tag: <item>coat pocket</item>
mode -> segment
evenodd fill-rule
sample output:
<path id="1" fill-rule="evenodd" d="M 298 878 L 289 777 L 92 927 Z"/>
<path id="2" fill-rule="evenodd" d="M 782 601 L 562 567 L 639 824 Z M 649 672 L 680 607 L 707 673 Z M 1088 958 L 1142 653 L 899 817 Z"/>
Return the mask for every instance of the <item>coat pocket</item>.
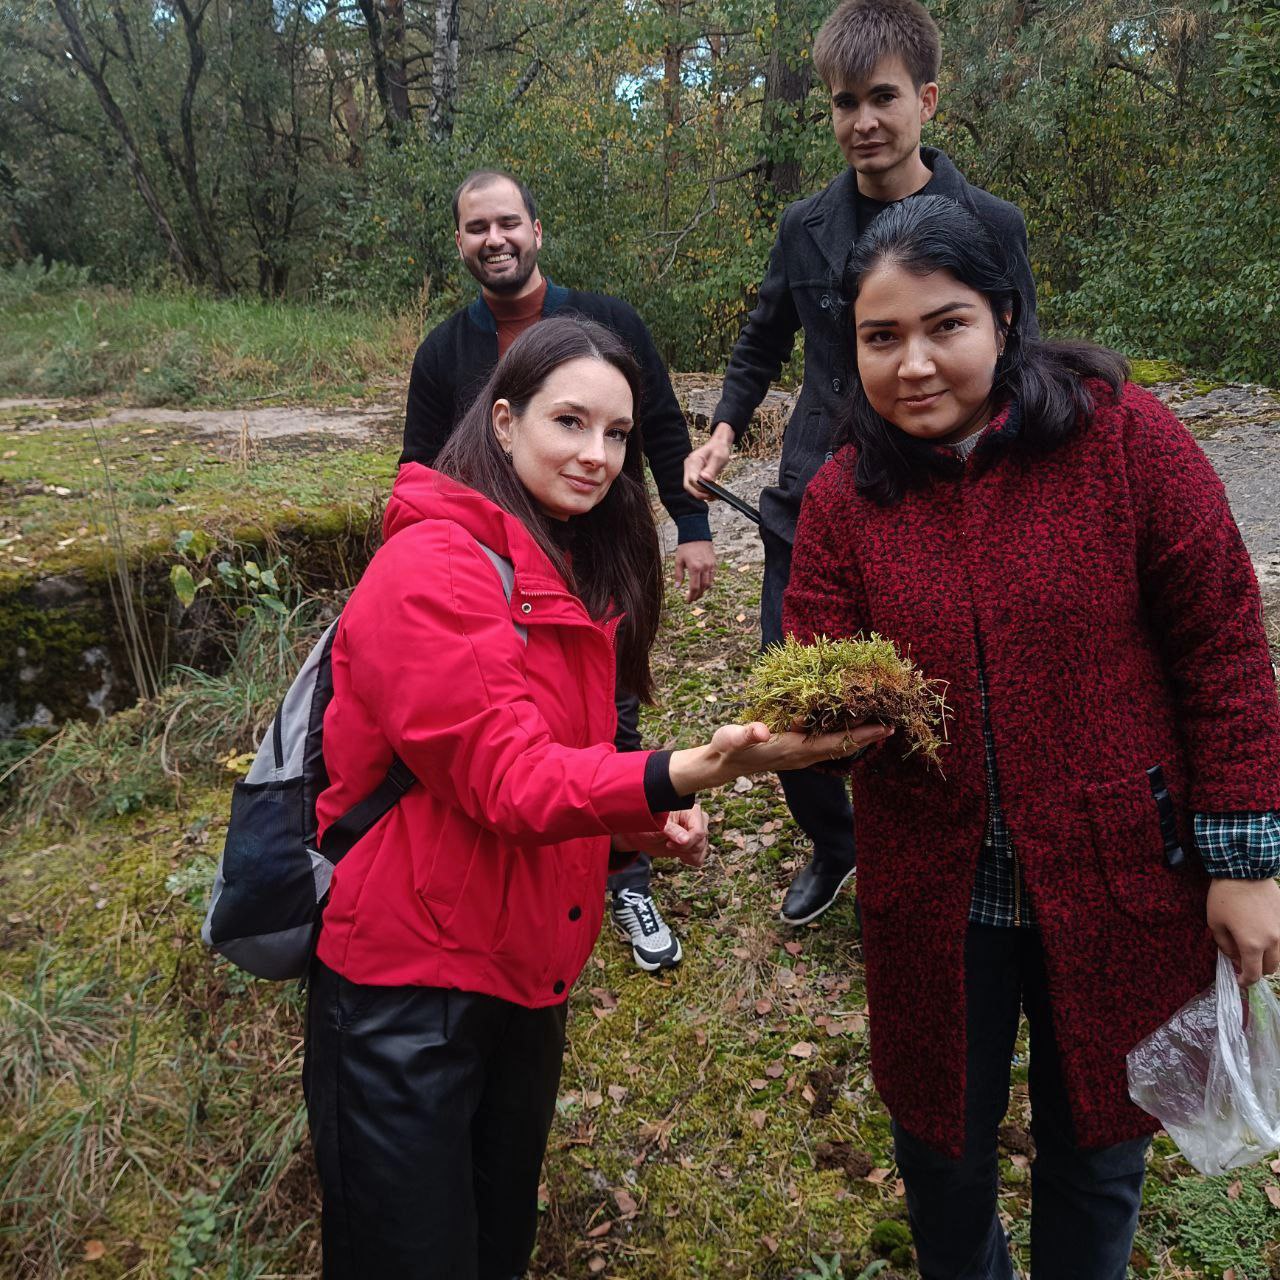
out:
<path id="1" fill-rule="evenodd" d="M 1113 900 L 1122 911 L 1143 923 L 1155 923 L 1185 913 L 1194 895 L 1202 890 L 1189 866 L 1171 867 L 1166 857 L 1167 833 L 1162 827 L 1161 811 L 1148 773 L 1140 772 L 1118 780 L 1084 788 L 1083 797 L 1101 875 Z"/>

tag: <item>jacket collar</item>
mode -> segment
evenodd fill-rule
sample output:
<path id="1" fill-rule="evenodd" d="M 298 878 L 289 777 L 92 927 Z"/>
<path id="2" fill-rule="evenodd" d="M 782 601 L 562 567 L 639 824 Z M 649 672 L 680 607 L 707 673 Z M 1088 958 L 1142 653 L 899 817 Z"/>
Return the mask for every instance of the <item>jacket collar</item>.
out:
<path id="1" fill-rule="evenodd" d="M 998 410 L 983 431 L 969 458 L 991 460 L 995 455 L 1015 442 L 1021 433 L 1022 415 L 1020 404 L 1016 401 L 1009 401 Z M 918 455 L 928 468 L 949 476 L 960 476 L 965 472 L 966 462 L 953 448 L 941 443 L 927 443 Z"/>
<path id="2" fill-rule="evenodd" d="M 467 314 L 472 323 L 483 332 L 497 335 L 497 322 L 481 291 L 466 309 Z M 546 317 L 563 308 L 568 299 L 570 291 L 565 287 L 557 285 L 548 277 L 544 277 L 547 285 L 541 316 Z"/>
<path id="3" fill-rule="evenodd" d="M 828 263 L 838 288 L 842 282 L 849 251 L 858 237 L 856 172 L 851 168 L 847 168 L 816 197 L 803 220 Z M 944 153 L 933 147 L 921 147 L 921 159 L 933 174 L 927 186 L 931 194 L 943 195 L 959 202 L 967 182 Z"/>

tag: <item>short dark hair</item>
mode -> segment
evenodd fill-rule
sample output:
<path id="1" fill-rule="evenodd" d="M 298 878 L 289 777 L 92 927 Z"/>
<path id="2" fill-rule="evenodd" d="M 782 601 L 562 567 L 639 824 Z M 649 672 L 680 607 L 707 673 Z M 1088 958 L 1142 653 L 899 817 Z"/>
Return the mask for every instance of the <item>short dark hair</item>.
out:
<path id="1" fill-rule="evenodd" d="M 852 307 L 867 276 L 878 267 L 892 264 L 921 277 L 942 270 L 987 299 L 1004 346 L 994 369 L 990 398 L 995 407 L 1013 401 L 1020 412 L 1020 426 L 1014 446 L 1028 453 L 1047 453 L 1061 444 L 1096 407 L 1087 379 L 1102 381 L 1117 395 L 1128 375 L 1128 363 L 1119 353 L 1087 343 L 1073 341 L 1045 342 L 1025 336 L 1022 325 L 1023 305 L 1011 264 L 989 229 L 971 212 L 946 196 L 915 196 L 896 202 L 879 214 L 853 246 L 845 268 L 844 292 Z M 852 442 L 857 448 L 854 486 L 883 506 L 897 503 L 908 489 L 925 486 L 940 464 L 933 442 L 910 437 L 878 414 L 867 399 L 860 377 L 854 376 L 848 413 L 835 432 L 835 446 Z"/>
<path id="2" fill-rule="evenodd" d="M 562 311 L 531 326 L 511 344 L 435 460 L 435 469 L 478 491 L 522 522 L 594 620 L 623 614 L 618 643 L 620 685 L 646 701 L 654 690 L 648 656 L 658 627 L 664 591 L 660 545 L 644 480 L 640 414 L 642 378 L 638 364 L 626 344 L 614 332 L 591 320 Z M 505 398 L 518 418 L 555 368 L 580 357 L 604 361 L 622 373 L 632 392 L 635 424 L 627 435 L 623 467 L 604 498 L 589 512 L 572 518 L 563 526 L 542 514 L 504 454 L 492 426 L 492 405 Z"/>
<path id="3" fill-rule="evenodd" d="M 520 195 L 526 209 L 531 223 L 537 220 L 536 206 L 532 193 L 526 184 L 509 172 L 496 169 L 482 168 L 469 172 L 455 190 L 452 201 L 452 209 L 455 222 L 455 229 L 459 227 L 459 205 L 461 197 L 468 191 L 475 188 L 488 186 L 497 181 L 506 181 L 515 186 Z"/>
<path id="4" fill-rule="evenodd" d="M 941 57 L 941 47 L 939 31 L 930 14 L 918 0 L 844 0 L 822 25 L 813 48 L 813 64 L 828 90 L 837 84 L 850 85 L 864 81 L 883 58 L 897 56 L 902 58 L 916 88 L 937 80 Z"/>

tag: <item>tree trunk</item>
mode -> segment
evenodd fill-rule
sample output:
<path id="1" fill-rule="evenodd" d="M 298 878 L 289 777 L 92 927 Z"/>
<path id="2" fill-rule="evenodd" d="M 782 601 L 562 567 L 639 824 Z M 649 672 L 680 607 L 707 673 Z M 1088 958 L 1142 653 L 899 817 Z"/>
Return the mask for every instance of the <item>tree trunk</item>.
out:
<path id="1" fill-rule="evenodd" d="M 793 56 L 796 49 L 811 47 L 811 38 L 797 44 L 792 24 L 786 21 L 780 1 L 777 11 L 778 21 L 766 68 L 766 81 L 762 110 L 762 129 L 764 144 L 763 184 L 778 206 L 803 195 L 803 179 L 799 157 L 787 154 L 789 143 L 797 139 L 810 84 L 811 66 L 810 61 Z"/>
<path id="2" fill-rule="evenodd" d="M 374 73 L 375 88 L 384 113 L 384 123 L 387 129 L 394 134 L 389 78 L 383 41 L 382 25 L 375 0 L 357 0 L 358 6 L 364 18 Z"/>
<path id="3" fill-rule="evenodd" d="M 170 261 L 183 277 L 190 282 L 195 282 L 197 274 L 156 194 L 146 172 L 137 146 L 127 122 L 89 51 L 71 0 L 54 0 L 57 12 L 68 35 L 71 56 L 93 88 L 106 118 L 118 137 L 132 178 L 141 198 L 151 214 L 156 229 L 165 245 Z"/>
<path id="4" fill-rule="evenodd" d="M 199 34 L 209 0 L 202 0 L 194 14 L 186 0 L 177 0 L 187 39 L 189 59 L 187 76 L 180 105 L 180 127 L 183 144 L 183 178 L 195 222 L 209 255 L 214 285 L 220 294 L 230 294 L 233 290 L 222 261 L 222 245 L 200 188 L 193 113 L 195 93 L 206 61 L 206 53 Z"/>
<path id="5" fill-rule="evenodd" d="M 389 104 L 391 116 L 397 127 L 409 121 L 410 109 L 405 61 L 405 23 L 404 0 L 384 0 L 385 21 L 383 31 Z"/>
<path id="6" fill-rule="evenodd" d="M 351 168 L 361 168 L 363 160 L 364 121 L 357 102 L 351 76 L 343 65 L 340 55 L 328 38 L 323 44 L 323 54 L 331 79 L 336 115 L 347 138 L 348 146 L 346 162 Z M 334 30 L 338 21 L 337 0 L 329 0 L 326 12 L 329 31 Z"/>
<path id="7" fill-rule="evenodd" d="M 681 79 L 683 48 L 679 41 L 679 26 L 682 15 L 682 0 L 664 6 L 666 12 L 669 38 L 663 49 L 664 68 L 662 98 L 665 125 L 663 143 L 663 193 L 660 225 L 666 230 L 670 224 L 670 205 L 674 173 L 679 161 L 679 130 L 682 122 Z"/>
<path id="8" fill-rule="evenodd" d="M 433 99 L 431 111 L 432 135 L 439 141 L 451 137 L 456 106 L 459 53 L 459 0 L 437 0 L 435 12 L 434 41 L 432 64 L 432 83 Z"/>

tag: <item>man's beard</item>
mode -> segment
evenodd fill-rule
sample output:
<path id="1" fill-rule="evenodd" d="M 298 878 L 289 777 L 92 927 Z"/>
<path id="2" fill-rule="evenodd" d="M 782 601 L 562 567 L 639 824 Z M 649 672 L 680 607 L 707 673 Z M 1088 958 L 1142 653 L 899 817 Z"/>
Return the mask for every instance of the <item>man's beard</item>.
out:
<path id="1" fill-rule="evenodd" d="M 480 284 L 494 294 L 505 295 L 518 293 L 527 283 L 537 263 L 537 247 L 532 247 L 527 251 L 517 254 L 516 268 L 513 273 L 503 274 L 495 278 L 488 274 L 484 260 L 477 257 L 474 263 L 468 259 L 464 259 L 469 271 Z"/>

